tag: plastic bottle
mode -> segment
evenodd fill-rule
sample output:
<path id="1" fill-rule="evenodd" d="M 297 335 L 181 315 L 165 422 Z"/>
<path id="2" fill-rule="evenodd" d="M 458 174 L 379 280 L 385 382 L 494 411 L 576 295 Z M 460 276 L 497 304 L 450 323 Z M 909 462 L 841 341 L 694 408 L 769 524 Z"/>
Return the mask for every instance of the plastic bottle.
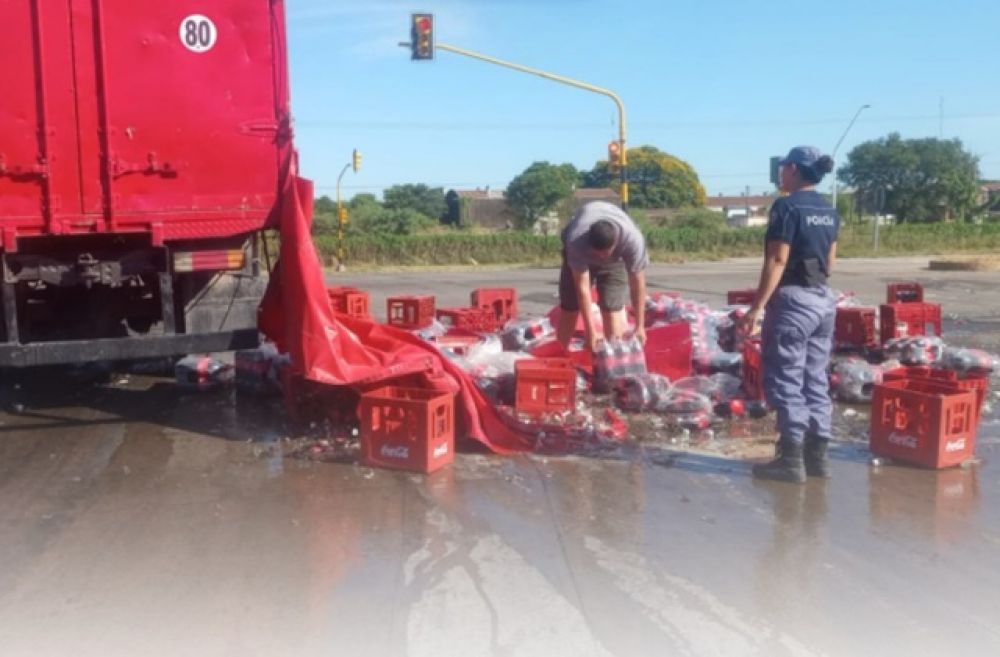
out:
<path id="1" fill-rule="evenodd" d="M 635 412 L 653 409 L 670 394 L 671 384 L 668 378 L 657 374 L 649 373 L 638 376 L 622 378 L 615 384 L 615 405 L 624 410 Z"/>
<path id="2" fill-rule="evenodd" d="M 940 363 L 942 367 L 964 374 L 971 374 L 986 375 L 991 374 L 995 369 L 997 357 L 983 350 L 962 348 L 946 347 L 943 351 Z"/>
<path id="3" fill-rule="evenodd" d="M 833 365 L 830 381 L 835 398 L 841 401 L 858 403 L 863 402 L 871 402 L 874 386 L 882 381 L 882 369 L 860 359 L 848 359 L 837 362 Z"/>

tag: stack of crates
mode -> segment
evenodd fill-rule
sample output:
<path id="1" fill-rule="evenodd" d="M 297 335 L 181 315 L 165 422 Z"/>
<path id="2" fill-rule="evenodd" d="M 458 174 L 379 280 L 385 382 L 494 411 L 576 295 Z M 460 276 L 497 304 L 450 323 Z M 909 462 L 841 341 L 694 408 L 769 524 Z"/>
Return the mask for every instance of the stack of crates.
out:
<path id="1" fill-rule="evenodd" d="M 891 380 L 875 386 L 871 416 L 870 449 L 873 454 L 924 468 L 939 469 L 960 465 L 974 456 L 978 413 L 977 393 L 973 390 L 961 390 L 947 383 L 928 379 L 906 378 L 898 380 Z"/>
<path id="2" fill-rule="evenodd" d="M 387 298 L 387 325 L 407 330 L 417 330 L 425 328 L 432 324 L 435 316 L 435 297 L 431 295 L 420 295 L 416 296 L 396 296 Z"/>
<path id="3" fill-rule="evenodd" d="M 940 305 L 924 302 L 923 287 L 917 283 L 893 283 L 887 287 L 887 303 L 880 306 L 880 337 L 883 344 L 892 339 L 917 336 L 942 335 L 942 318 Z"/>
<path id="4" fill-rule="evenodd" d="M 354 318 L 365 319 L 370 319 L 370 298 L 368 292 L 352 287 L 339 286 L 327 288 L 327 293 L 334 312 L 347 315 Z"/>
<path id="5" fill-rule="evenodd" d="M 924 301 L 924 290 L 921 284 L 914 282 L 903 282 L 899 283 L 892 283 L 887 286 L 887 304 L 902 303 L 920 303 Z"/>
<path id="6" fill-rule="evenodd" d="M 508 322 L 518 316 L 517 291 L 513 288 L 478 288 L 470 294 L 470 306 L 487 311 L 492 319 L 492 330 L 499 330 Z"/>
<path id="7" fill-rule="evenodd" d="M 362 394 L 358 408 L 363 463 L 368 466 L 402 470 L 427 474 L 454 462 L 455 421 L 454 394 L 422 389 L 385 386 Z"/>
<path id="8" fill-rule="evenodd" d="M 838 350 L 860 351 L 878 346 L 878 338 L 876 330 L 877 309 L 873 307 L 843 307 L 836 310 L 834 343 Z"/>
<path id="9" fill-rule="evenodd" d="M 576 390 L 576 370 L 572 361 L 568 358 L 519 359 L 515 364 L 516 389 L 515 398 L 515 411 L 519 414 L 526 414 L 534 416 L 575 410 Z"/>

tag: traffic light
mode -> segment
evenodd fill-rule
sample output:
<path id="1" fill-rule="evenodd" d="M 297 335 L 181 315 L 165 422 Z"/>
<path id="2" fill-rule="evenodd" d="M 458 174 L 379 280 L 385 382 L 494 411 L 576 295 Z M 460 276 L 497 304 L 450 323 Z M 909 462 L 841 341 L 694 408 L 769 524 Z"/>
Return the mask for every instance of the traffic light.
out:
<path id="1" fill-rule="evenodd" d="M 357 173 L 361 166 L 362 156 L 361 152 L 354 148 L 352 155 L 352 168 L 355 173 Z"/>
<path id="2" fill-rule="evenodd" d="M 433 15 L 426 13 L 412 14 L 411 45 L 412 50 L 411 55 L 411 60 L 426 60 L 433 59 Z"/>
<path id="3" fill-rule="evenodd" d="M 613 169 L 617 169 L 621 167 L 621 150 L 620 143 L 616 141 L 613 141 L 608 144 L 608 156 L 609 166 Z"/>
<path id="4" fill-rule="evenodd" d="M 349 219 L 348 210 L 346 207 L 339 207 L 338 210 L 338 220 L 341 225 L 344 225 L 348 223 L 348 217 Z"/>

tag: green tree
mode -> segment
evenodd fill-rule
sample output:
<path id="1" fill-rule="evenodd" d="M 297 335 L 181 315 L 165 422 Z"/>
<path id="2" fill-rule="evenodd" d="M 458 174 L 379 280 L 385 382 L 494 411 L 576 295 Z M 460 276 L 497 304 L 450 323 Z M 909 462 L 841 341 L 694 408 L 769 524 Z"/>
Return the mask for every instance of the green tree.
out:
<path id="1" fill-rule="evenodd" d="M 443 189 L 439 187 L 431 188 L 424 184 L 404 184 L 391 187 L 384 191 L 384 208 L 392 210 L 401 210 L 410 209 L 438 221 L 445 215 L 447 208 Z"/>
<path id="2" fill-rule="evenodd" d="M 372 231 L 371 226 L 379 224 L 378 216 L 386 211 L 375 195 L 366 193 L 356 195 L 346 204 L 349 210 L 349 222 L 346 228 L 349 234 L 363 234 Z"/>
<path id="3" fill-rule="evenodd" d="M 700 207 L 705 204 L 706 193 L 694 169 L 686 162 L 652 146 L 642 146 L 628 149 L 628 173 L 630 181 L 630 205 L 640 208 L 663 208 Z M 620 192 L 620 181 L 618 173 L 611 170 L 607 161 L 598 161 L 590 172 L 583 174 L 583 187 L 610 187 Z"/>
<path id="4" fill-rule="evenodd" d="M 542 161 L 532 164 L 508 185 L 506 196 L 507 202 L 518 218 L 518 228 L 530 229 L 540 217 L 553 210 L 562 202 L 571 197 L 580 179 L 579 173 L 572 164 L 555 165 Z"/>
<path id="5" fill-rule="evenodd" d="M 410 208 L 399 209 L 391 208 L 384 208 L 371 215 L 360 218 L 352 223 L 356 231 L 365 234 L 411 235 L 431 230 L 437 226 L 440 222 Z"/>
<path id="6" fill-rule="evenodd" d="M 354 211 L 361 209 L 374 207 L 381 208 L 382 205 L 374 194 L 366 193 L 355 194 L 347 204 L 350 209 Z"/>
<path id="7" fill-rule="evenodd" d="M 848 155 L 848 164 L 839 170 L 839 179 L 857 190 L 862 198 L 879 198 L 884 191 L 884 213 L 895 214 L 899 223 L 945 221 L 969 216 L 975 207 L 978 193 L 978 158 L 965 151 L 960 140 L 943 140 L 932 138 L 903 140 L 898 133 L 892 133 L 888 137 L 863 143 L 853 149 Z"/>
<path id="8" fill-rule="evenodd" d="M 329 196 L 323 195 L 316 199 L 314 203 L 314 214 L 336 214 L 336 203 Z"/>

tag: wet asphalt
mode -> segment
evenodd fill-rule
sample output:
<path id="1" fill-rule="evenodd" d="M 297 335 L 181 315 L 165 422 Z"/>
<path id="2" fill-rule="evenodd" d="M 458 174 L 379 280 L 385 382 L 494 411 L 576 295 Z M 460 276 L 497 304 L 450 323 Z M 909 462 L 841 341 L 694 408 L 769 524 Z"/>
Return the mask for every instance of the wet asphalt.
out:
<path id="1" fill-rule="evenodd" d="M 231 390 L 203 393 L 180 390 L 167 377 L 64 368 L 0 376 L 0 655 L 384 656 L 567 655 L 998 655 L 1000 643 L 1000 413 L 990 408 L 980 429 L 977 465 L 939 472 L 870 463 L 863 441 L 865 409 L 851 419 L 838 407 L 839 440 L 833 451 L 833 480 L 799 486 L 753 482 L 747 461 L 651 441 L 586 456 L 497 456 L 467 452 L 450 468 L 428 476 L 369 470 L 346 458 L 312 458 L 308 447 L 317 434 L 291 426 L 278 400 L 242 396 Z M 877 304 L 892 280 L 918 280 L 944 309 L 948 343 L 1000 351 L 1000 274 L 926 271 L 926 259 L 844 261 L 833 283 Z M 540 313 L 554 304 L 557 270 L 436 271 L 330 276 L 369 289 L 378 316 L 389 293 L 435 293 L 439 306 L 464 304 L 474 286 L 517 286 L 523 312 Z M 754 286 L 757 262 L 736 262 L 653 267 L 650 286 L 718 304 L 728 289 Z"/>

